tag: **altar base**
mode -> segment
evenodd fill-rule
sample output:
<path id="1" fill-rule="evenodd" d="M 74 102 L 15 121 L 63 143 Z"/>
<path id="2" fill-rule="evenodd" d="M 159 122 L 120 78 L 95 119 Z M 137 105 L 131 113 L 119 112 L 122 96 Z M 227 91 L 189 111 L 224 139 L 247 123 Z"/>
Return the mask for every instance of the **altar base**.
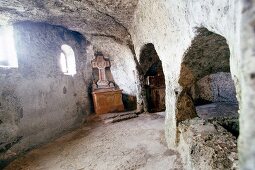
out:
<path id="1" fill-rule="evenodd" d="M 102 114 L 114 112 L 119 112 L 124 111 L 124 106 L 122 100 L 122 90 L 100 90 L 92 92 L 93 99 L 95 112 L 97 114 Z"/>

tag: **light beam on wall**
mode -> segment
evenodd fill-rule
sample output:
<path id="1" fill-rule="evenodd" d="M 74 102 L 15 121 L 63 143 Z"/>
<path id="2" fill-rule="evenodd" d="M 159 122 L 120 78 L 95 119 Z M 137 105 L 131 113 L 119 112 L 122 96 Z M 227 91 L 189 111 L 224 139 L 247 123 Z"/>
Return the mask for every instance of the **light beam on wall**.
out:
<path id="1" fill-rule="evenodd" d="M 0 67 L 12 67 L 17 68 L 18 66 L 17 53 L 16 53 L 14 37 L 13 28 L 13 26 L 3 26 L 1 27 L 0 28 Z"/>

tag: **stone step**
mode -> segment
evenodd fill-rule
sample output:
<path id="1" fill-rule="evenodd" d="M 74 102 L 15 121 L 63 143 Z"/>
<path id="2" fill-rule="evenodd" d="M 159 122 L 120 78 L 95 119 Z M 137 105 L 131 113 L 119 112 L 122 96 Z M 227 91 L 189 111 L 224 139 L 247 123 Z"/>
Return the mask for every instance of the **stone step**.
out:
<path id="1" fill-rule="evenodd" d="M 100 115 L 99 116 L 101 120 L 105 123 L 113 123 L 122 121 L 127 120 L 129 119 L 138 117 L 139 112 L 134 111 L 132 112 L 127 112 L 115 113 L 111 113 Z"/>

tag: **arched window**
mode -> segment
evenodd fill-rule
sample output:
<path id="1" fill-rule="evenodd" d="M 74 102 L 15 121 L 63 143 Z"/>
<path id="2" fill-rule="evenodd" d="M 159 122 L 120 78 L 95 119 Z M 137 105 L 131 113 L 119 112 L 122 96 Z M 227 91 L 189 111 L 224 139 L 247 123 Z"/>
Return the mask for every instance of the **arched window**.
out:
<path id="1" fill-rule="evenodd" d="M 15 44 L 13 34 L 13 27 L 11 26 L 2 26 L 4 27 L 0 27 L 0 67 L 12 67 L 17 68 L 18 66 L 17 54 L 16 53 Z"/>
<path id="2" fill-rule="evenodd" d="M 62 72 L 67 75 L 72 75 L 72 76 L 76 74 L 76 70 L 75 55 L 73 49 L 68 45 L 65 44 L 61 46 L 61 49 L 62 51 L 60 55 L 60 61 Z"/>

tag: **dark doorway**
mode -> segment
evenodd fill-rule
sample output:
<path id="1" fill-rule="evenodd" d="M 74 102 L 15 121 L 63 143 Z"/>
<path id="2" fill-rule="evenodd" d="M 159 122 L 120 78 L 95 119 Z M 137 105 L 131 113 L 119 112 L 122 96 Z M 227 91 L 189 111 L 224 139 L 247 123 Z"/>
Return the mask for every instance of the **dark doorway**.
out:
<path id="1" fill-rule="evenodd" d="M 144 106 L 147 111 L 151 113 L 156 112 L 165 111 L 165 79 L 164 75 L 161 61 L 155 49 L 153 44 L 149 43 L 144 46 L 141 51 L 140 60 L 140 64 L 141 68 L 140 75 L 142 87 L 142 93 L 145 106 Z"/>

